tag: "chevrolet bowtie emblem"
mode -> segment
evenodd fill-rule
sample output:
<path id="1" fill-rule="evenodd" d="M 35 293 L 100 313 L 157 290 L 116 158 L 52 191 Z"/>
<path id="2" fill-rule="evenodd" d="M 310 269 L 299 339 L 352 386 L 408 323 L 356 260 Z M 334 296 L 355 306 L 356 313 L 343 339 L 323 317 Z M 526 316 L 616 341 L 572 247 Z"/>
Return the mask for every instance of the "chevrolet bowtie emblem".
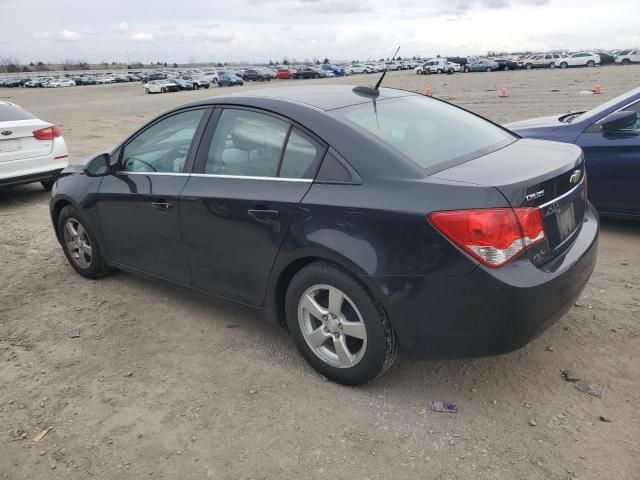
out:
<path id="1" fill-rule="evenodd" d="M 569 178 L 570 184 L 577 184 L 580 180 L 582 176 L 582 171 L 579 169 L 573 172 Z"/>

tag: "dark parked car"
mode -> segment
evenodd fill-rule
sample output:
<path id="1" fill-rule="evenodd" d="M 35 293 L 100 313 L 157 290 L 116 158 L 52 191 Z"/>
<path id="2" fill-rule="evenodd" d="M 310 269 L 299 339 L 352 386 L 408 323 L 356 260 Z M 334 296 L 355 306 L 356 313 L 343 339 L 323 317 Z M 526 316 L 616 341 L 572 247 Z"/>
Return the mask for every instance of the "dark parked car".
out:
<path id="1" fill-rule="evenodd" d="M 518 68 L 518 64 L 514 61 L 506 58 L 493 58 L 495 59 L 491 59 L 499 65 L 498 70 L 508 71 L 510 70 L 514 70 Z"/>
<path id="2" fill-rule="evenodd" d="M 640 197 L 637 192 L 640 181 L 640 94 L 640 87 L 631 91 L 586 112 L 578 112 L 510 123 L 507 127 L 525 137 L 531 137 L 575 144 L 581 147 L 584 153 L 588 176 L 589 198 L 602 215 L 630 218 L 640 218 Z"/>
<path id="3" fill-rule="evenodd" d="M 224 73 L 220 75 L 218 83 L 219 87 L 230 86 L 240 86 L 244 85 L 243 79 L 235 75 Z"/>
<path id="4" fill-rule="evenodd" d="M 66 169 L 53 188 L 50 210 L 56 234 L 72 267 L 89 279 L 104 275 L 113 267 L 232 300 L 263 310 L 272 321 L 288 329 L 305 359 L 328 378 L 347 384 L 365 383 L 391 366 L 400 350 L 412 357 L 443 358 L 499 354 L 521 347 L 570 309 L 590 276 L 596 261 L 599 218 L 586 199 L 583 156 L 574 145 L 522 139 L 502 128 L 450 104 L 414 93 L 391 89 L 365 90 L 344 85 L 276 88 L 208 99 L 175 108 L 148 123 L 112 151 Z"/>
<path id="5" fill-rule="evenodd" d="M 299 67 L 294 74 L 293 78 L 296 79 L 320 78 L 320 73 L 310 67 Z"/>
<path id="6" fill-rule="evenodd" d="M 270 76 L 263 72 L 259 70 L 253 69 L 246 69 L 243 74 L 243 81 L 269 81 L 271 80 Z"/>

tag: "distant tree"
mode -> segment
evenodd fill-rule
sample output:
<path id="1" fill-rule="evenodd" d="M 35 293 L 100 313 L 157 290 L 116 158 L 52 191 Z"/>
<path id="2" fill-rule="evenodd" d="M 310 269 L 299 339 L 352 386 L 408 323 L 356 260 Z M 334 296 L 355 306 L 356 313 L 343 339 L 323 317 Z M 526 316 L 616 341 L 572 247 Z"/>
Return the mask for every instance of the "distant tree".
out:
<path id="1" fill-rule="evenodd" d="M 381 62 L 384 62 L 384 58 L 382 58 L 378 60 Z"/>
<path id="2" fill-rule="evenodd" d="M 164 62 L 163 65 L 165 67 L 169 66 L 168 65 L 167 62 Z"/>
<path id="3" fill-rule="evenodd" d="M 288 66 L 289 64 L 289 62 L 287 58 L 285 57 L 282 62 L 282 65 Z"/>
<path id="4" fill-rule="evenodd" d="M 29 66 L 34 67 L 35 66 L 33 62 L 30 62 Z"/>
<path id="5" fill-rule="evenodd" d="M 46 65 L 41 61 L 38 61 L 36 65 L 36 70 L 39 71 L 47 71 L 48 69 Z"/>
<path id="6" fill-rule="evenodd" d="M 174 62 L 173 64 L 173 68 L 178 68 L 178 64 Z"/>
<path id="7" fill-rule="evenodd" d="M 216 67 L 223 67 L 224 65 L 220 62 L 219 61 L 216 65 Z"/>
<path id="8" fill-rule="evenodd" d="M 317 65 L 321 64 L 320 63 L 320 62 L 317 58 L 314 63 Z"/>
<path id="9" fill-rule="evenodd" d="M 325 58 L 322 63 L 325 64 L 329 64 L 330 62 L 331 61 L 327 58 Z"/>
<path id="10" fill-rule="evenodd" d="M 29 72 L 31 71 L 29 67 L 25 66 L 22 68 L 22 72 Z"/>
<path id="11" fill-rule="evenodd" d="M 269 60 L 269 66 L 273 66 L 274 64 L 275 63 L 271 60 Z"/>
<path id="12" fill-rule="evenodd" d="M 0 71 L 11 73 L 21 72 L 20 64 L 19 66 L 20 62 L 17 58 L 6 57 L 0 57 Z"/>

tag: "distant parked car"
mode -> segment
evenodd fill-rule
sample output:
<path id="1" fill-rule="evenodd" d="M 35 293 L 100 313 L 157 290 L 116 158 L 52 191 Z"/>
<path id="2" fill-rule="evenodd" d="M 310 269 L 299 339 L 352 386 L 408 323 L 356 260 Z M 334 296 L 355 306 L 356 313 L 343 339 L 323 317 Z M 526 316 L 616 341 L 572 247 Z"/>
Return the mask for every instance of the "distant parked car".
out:
<path id="1" fill-rule="evenodd" d="M 304 66 L 299 68 L 298 68 L 294 74 L 294 79 L 298 79 L 320 78 L 320 72 L 311 68 L 311 67 Z"/>
<path id="2" fill-rule="evenodd" d="M 175 83 L 168 80 L 153 80 L 144 85 L 145 93 L 157 93 L 174 92 L 179 90 L 179 86 Z"/>
<path id="3" fill-rule="evenodd" d="M 270 81 L 271 77 L 264 72 L 260 70 L 254 69 L 248 69 L 244 71 L 243 78 L 244 81 Z"/>
<path id="4" fill-rule="evenodd" d="M 218 82 L 218 87 L 231 86 L 236 86 L 236 85 L 240 86 L 244 85 L 243 79 L 235 75 L 225 73 L 220 76 Z"/>
<path id="5" fill-rule="evenodd" d="M 550 53 L 531 55 L 521 60 L 522 67 L 527 69 L 540 68 L 554 68 L 559 65 L 559 63 L 555 63 L 560 61 L 564 58 L 562 54 L 558 53 Z"/>
<path id="6" fill-rule="evenodd" d="M 50 190 L 58 173 L 68 165 L 68 150 L 59 128 L 51 123 L 41 120 L 15 104 L 0 100 L 0 187 L 36 182 L 40 182 L 46 190 Z"/>
<path id="7" fill-rule="evenodd" d="M 499 64 L 499 70 L 507 71 L 516 69 L 518 68 L 518 64 L 514 61 L 510 59 L 506 58 L 495 58 L 492 60 Z"/>
<path id="8" fill-rule="evenodd" d="M 200 88 L 208 89 L 211 83 L 206 79 L 202 77 L 191 76 L 187 75 L 184 75 L 179 77 L 182 81 L 191 84 L 192 89 L 197 90 Z"/>
<path id="9" fill-rule="evenodd" d="M 485 59 L 478 59 L 470 63 L 466 64 L 463 69 L 464 72 L 476 72 L 483 71 L 490 72 L 498 70 L 501 66 L 496 62 L 491 60 Z"/>
<path id="10" fill-rule="evenodd" d="M 448 72 L 447 58 L 435 58 L 426 61 L 421 65 L 414 69 L 415 73 L 420 75 L 425 74 L 437 73 L 438 74 Z"/>
<path id="11" fill-rule="evenodd" d="M 293 79 L 294 77 L 295 70 L 292 70 L 288 68 L 280 68 L 276 70 L 276 75 L 278 79 Z"/>
<path id="12" fill-rule="evenodd" d="M 67 79 L 60 79 L 49 82 L 47 86 L 53 88 L 68 87 L 75 86 L 76 84 L 73 80 Z"/>
<path id="13" fill-rule="evenodd" d="M 193 90 L 193 85 L 192 83 L 182 79 L 181 77 L 173 77 L 168 80 L 173 83 L 174 83 L 178 86 L 179 90 Z"/>
<path id="14" fill-rule="evenodd" d="M 321 65 L 321 69 L 327 72 L 331 72 L 336 76 L 345 76 L 345 72 L 344 69 L 332 64 L 327 63 L 329 64 L 323 64 Z"/>
<path id="15" fill-rule="evenodd" d="M 600 56 L 594 53 L 590 52 L 576 52 L 560 59 L 555 60 L 555 65 L 560 68 L 577 67 L 581 66 L 585 67 L 594 67 L 602 62 L 601 61 Z"/>
<path id="16" fill-rule="evenodd" d="M 524 137 L 570 143 L 579 146 L 584 153 L 588 182 L 588 196 L 601 215 L 640 219 L 640 197 L 637 193 L 640 175 L 640 88 L 637 88 L 588 111 L 571 113 L 527 120 L 506 124 L 507 128 Z"/>
<path id="17" fill-rule="evenodd" d="M 377 65 L 369 63 L 364 65 L 364 73 L 367 74 L 376 73 L 380 71 L 380 69 Z"/>
<path id="18" fill-rule="evenodd" d="M 640 49 L 626 49 L 628 50 L 623 50 L 618 53 L 615 57 L 615 63 L 624 65 L 628 65 L 632 63 L 640 63 Z"/>
<path id="19" fill-rule="evenodd" d="M 459 64 L 454 62 L 448 61 L 447 64 L 447 68 L 449 73 L 461 72 L 462 66 Z"/>
<path id="20" fill-rule="evenodd" d="M 352 64 L 350 67 L 352 75 L 353 74 L 360 74 L 365 72 L 365 67 L 361 64 Z"/>

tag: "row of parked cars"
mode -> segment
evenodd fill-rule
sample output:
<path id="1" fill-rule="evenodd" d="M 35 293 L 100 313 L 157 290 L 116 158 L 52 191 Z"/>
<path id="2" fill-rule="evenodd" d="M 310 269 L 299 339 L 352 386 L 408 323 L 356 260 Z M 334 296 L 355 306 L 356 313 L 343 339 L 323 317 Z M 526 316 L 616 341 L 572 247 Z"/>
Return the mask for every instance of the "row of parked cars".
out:
<path id="1" fill-rule="evenodd" d="M 520 56 L 490 57 L 471 57 L 463 60 L 455 59 L 459 63 L 453 62 L 449 59 L 440 57 L 421 62 L 414 70 L 416 74 L 453 73 L 458 71 L 469 72 L 484 71 L 482 72 L 505 71 L 519 69 L 549 68 L 592 67 L 604 64 L 614 64 L 628 65 L 634 63 L 640 63 L 640 49 L 627 49 L 608 52 L 601 51 L 597 52 L 586 51 L 572 52 L 555 52 L 537 53 Z"/>

